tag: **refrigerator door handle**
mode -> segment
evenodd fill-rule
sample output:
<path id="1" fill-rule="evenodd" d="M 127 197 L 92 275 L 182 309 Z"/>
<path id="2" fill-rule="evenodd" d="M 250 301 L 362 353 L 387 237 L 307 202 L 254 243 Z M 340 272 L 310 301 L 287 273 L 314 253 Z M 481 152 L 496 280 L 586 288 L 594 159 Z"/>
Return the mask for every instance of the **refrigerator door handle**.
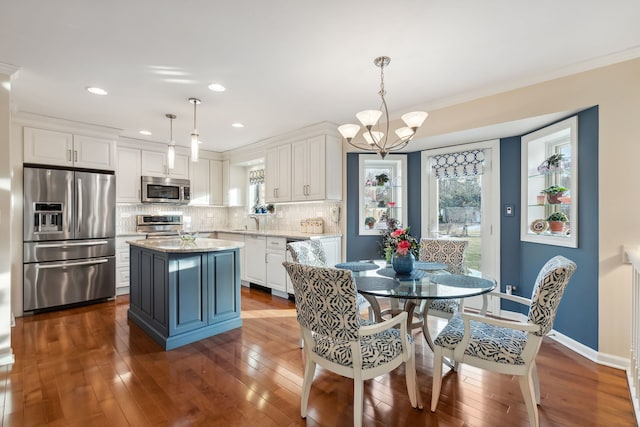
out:
<path id="1" fill-rule="evenodd" d="M 82 178 L 77 178 L 76 190 L 77 200 L 77 214 L 76 218 L 77 226 L 77 232 L 81 232 L 83 214 L 82 211 L 83 202 L 82 191 Z"/>
<path id="2" fill-rule="evenodd" d="M 37 269 L 47 269 L 60 268 L 80 266 L 89 265 L 101 264 L 106 263 L 110 260 L 106 259 L 99 259 L 97 260 L 83 261 L 71 263 L 53 264 L 37 264 L 35 265 Z"/>
<path id="3" fill-rule="evenodd" d="M 86 242 L 68 243 L 69 242 L 61 243 L 53 243 L 37 244 L 35 247 L 36 249 L 41 248 L 64 248 L 68 247 L 87 246 L 92 246 L 105 245 L 109 243 L 109 242 L 105 240 L 99 241 Z"/>

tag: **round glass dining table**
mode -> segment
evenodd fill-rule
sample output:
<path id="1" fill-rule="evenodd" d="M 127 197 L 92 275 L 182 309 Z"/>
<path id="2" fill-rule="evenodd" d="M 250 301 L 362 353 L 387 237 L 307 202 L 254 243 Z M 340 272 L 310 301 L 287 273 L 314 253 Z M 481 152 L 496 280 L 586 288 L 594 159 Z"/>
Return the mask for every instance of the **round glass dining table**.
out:
<path id="1" fill-rule="evenodd" d="M 496 283 L 494 279 L 481 274 L 451 274 L 445 271 L 446 265 L 434 263 L 419 263 L 411 274 L 405 275 L 396 274 L 394 270 L 383 261 L 363 261 L 363 263 L 374 263 L 378 268 L 359 269 L 353 268 L 353 272 L 358 292 L 364 296 L 371 305 L 372 310 L 376 322 L 382 321 L 381 309 L 377 298 L 382 297 L 400 300 L 404 301 L 404 309 L 408 315 L 408 326 L 410 330 L 413 323 L 413 315 L 416 307 L 422 305 L 422 329 L 429 346 L 433 348 L 426 321 L 427 317 L 429 304 L 420 304 L 424 300 L 451 299 L 465 298 L 487 294 L 496 288 Z"/>

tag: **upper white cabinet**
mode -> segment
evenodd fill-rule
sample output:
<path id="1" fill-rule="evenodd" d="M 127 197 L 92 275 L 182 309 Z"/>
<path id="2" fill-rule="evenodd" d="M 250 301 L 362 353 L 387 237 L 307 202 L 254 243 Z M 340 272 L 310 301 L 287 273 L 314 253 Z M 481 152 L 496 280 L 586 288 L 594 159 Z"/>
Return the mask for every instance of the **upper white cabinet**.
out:
<path id="1" fill-rule="evenodd" d="M 222 205 L 223 202 L 222 197 L 223 192 L 222 189 L 223 184 L 222 175 L 222 162 L 218 160 L 209 160 L 201 158 L 198 162 L 193 163 L 189 169 L 191 185 L 191 205 Z"/>
<path id="2" fill-rule="evenodd" d="M 144 176 L 173 177 L 171 178 L 189 179 L 189 160 L 188 156 L 175 154 L 174 169 L 168 169 L 167 158 L 166 152 L 161 152 L 142 150 L 141 153 L 141 159 L 142 175 Z"/>
<path id="3" fill-rule="evenodd" d="M 341 193 L 342 155 L 340 141 L 336 138 L 320 135 L 309 139 L 292 144 L 292 200 L 297 201 L 333 199 L 331 200 L 341 200 Z"/>
<path id="4" fill-rule="evenodd" d="M 291 201 L 291 144 L 284 144 L 266 151 L 265 170 L 265 196 L 266 202 L 271 203 Z"/>
<path id="5" fill-rule="evenodd" d="M 24 127 L 24 163 L 30 163 L 105 170 L 115 170 L 116 164 L 115 140 L 78 135 L 62 132 Z"/>
<path id="6" fill-rule="evenodd" d="M 127 203 L 140 203 L 141 179 L 141 150 L 133 148 L 119 147 L 117 150 L 117 167 L 116 178 L 117 186 L 116 201 Z"/>

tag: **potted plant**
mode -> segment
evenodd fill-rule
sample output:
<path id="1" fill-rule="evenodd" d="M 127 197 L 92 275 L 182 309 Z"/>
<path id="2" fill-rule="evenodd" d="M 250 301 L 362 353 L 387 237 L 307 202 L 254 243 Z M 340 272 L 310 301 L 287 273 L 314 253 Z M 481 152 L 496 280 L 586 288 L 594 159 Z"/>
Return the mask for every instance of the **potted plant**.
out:
<path id="1" fill-rule="evenodd" d="M 375 176 L 376 180 L 378 186 L 384 186 L 387 181 L 388 183 L 389 179 L 387 175 L 388 174 L 383 173 Z"/>
<path id="2" fill-rule="evenodd" d="M 538 166 L 538 172 L 545 173 L 550 171 L 554 171 L 561 170 L 563 166 L 563 162 L 564 154 L 560 153 L 552 155 L 546 159 L 543 163 Z"/>
<path id="3" fill-rule="evenodd" d="M 564 192 L 568 190 L 568 188 L 556 185 L 553 185 L 541 191 L 543 193 L 547 195 L 547 200 L 549 204 L 560 204 L 561 202 L 559 199 L 559 197 L 563 196 Z"/>
<path id="4" fill-rule="evenodd" d="M 275 210 L 275 208 L 274 204 L 268 204 L 266 207 L 267 212 L 271 214 L 273 214 Z"/>
<path id="5" fill-rule="evenodd" d="M 550 229 L 552 233 L 564 233 L 565 223 L 568 222 L 568 217 L 562 212 L 553 212 L 547 219 Z"/>
<path id="6" fill-rule="evenodd" d="M 372 229 L 376 221 L 374 217 L 366 217 L 364 221 L 364 224 L 370 228 L 371 229 Z"/>

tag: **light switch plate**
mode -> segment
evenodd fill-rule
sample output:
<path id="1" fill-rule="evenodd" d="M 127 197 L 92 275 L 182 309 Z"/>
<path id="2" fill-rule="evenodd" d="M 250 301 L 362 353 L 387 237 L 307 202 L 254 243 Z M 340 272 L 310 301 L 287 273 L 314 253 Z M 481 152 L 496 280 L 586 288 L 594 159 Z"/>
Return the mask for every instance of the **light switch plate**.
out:
<path id="1" fill-rule="evenodd" d="M 509 217 L 513 217 L 515 214 L 514 209 L 514 205 L 512 204 L 505 204 L 504 207 L 504 216 Z"/>

